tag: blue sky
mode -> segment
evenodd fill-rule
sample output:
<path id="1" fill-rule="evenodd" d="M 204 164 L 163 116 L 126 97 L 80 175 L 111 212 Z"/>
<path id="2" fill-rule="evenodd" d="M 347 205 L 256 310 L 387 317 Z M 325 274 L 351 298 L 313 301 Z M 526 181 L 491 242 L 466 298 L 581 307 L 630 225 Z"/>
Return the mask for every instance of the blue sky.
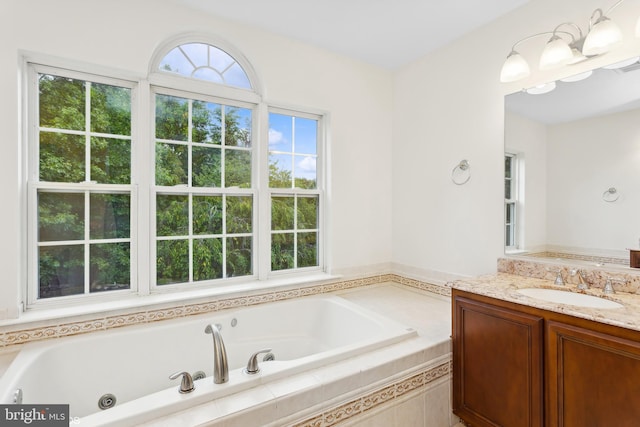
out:
<path id="1" fill-rule="evenodd" d="M 292 162 L 294 162 L 294 177 L 316 179 L 317 130 L 317 120 L 272 113 L 269 116 L 269 140 L 270 162 L 277 161 L 280 169 L 292 170 Z"/>

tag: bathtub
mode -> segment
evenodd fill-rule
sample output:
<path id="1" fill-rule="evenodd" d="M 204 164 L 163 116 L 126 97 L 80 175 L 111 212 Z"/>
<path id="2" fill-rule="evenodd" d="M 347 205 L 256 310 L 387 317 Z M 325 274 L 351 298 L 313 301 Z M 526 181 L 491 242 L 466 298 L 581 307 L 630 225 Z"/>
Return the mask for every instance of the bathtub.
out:
<path id="1" fill-rule="evenodd" d="M 124 426 L 137 424 L 254 387 L 267 381 L 274 380 L 339 361 L 416 336 L 415 330 L 334 295 L 306 297 L 179 319 L 27 344 L 21 350 L 0 380 L 0 403 L 13 403 L 15 391 L 21 389 L 24 404 L 70 404 L 71 425 L 103 425 Z M 222 384 L 213 384 L 213 337 L 204 333 L 205 326 L 212 323 L 220 325 L 227 352 L 229 365 L 229 382 Z M 207 377 L 195 381 L 196 390 L 188 394 L 178 393 L 179 380 L 169 380 L 169 375 L 177 371 L 204 372 Z M 260 357 L 260 372 L 250 376 L 243 371 L 251 354 L 269 347 L 275 360 L 265 361 Z M 116 406 L 101 411 L 97 402 L 105 395 L 115 395 Z"/>

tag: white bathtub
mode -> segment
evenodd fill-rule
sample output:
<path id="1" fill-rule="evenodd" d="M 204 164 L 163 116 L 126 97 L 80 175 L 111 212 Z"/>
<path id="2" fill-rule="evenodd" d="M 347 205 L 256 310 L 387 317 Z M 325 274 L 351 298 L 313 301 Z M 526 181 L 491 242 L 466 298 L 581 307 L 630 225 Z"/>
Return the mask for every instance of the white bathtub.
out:
<path id="1" fill-rule="evenodd" d="M 69 404 L 73 425 L 133 425 L 244 390 L 273 379 L 278 379 L 388 345 L 417 335 L 416 331 L 337 296 L 331 295 L 307 297 L 180 319 L 28 344 L 20 352 L 0 380 L 0 403 L 12 403 L 15 390 L 22 389 L 24 404 Z M 229 360 L 229 381 L 224 384 L 213 384 L 213 351 L 212 336 L 204 333 L 205 326 L 211 323 L 220 324 Z M 195 382 L 196 390 L 189 394 L 178 394 L 179 380 L 169 380 L 167 376 L 178 371 L 194 372 L 202 370 L 208 377 Z M 271 348 L 276 360 L 264 362 L 260 359 L 260 372 L 252 376 L 242 372 L 251 354 L 264 348 Z M 98 399 L 108 393 L 116 396 L 117 404 L 110 409 L 99 410 Z"/>

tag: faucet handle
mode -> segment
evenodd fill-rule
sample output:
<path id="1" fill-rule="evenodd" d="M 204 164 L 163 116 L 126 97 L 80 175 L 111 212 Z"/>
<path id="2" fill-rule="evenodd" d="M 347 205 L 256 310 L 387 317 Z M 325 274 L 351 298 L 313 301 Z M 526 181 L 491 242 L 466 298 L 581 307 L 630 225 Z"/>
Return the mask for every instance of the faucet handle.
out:
<path id="1" fill-rule="evenodd" d="M 617 279 L 609 277 L 606 281 L 603 291 L 604 294 L 615 294 L 616 292 L 613 286 L 613 282 L 617 282 L 619 283 L 626 284 L 626 281 L 622 279 Z"/>
<path id="2" fill-rule="evenodd" d="M 557 269 L 550 267 L 546 267 L 545 270 L 556 274 L 556 279 L 555 277 L 554 284 L 556 285 L 563 286 L 566 284 L 562 275 L 563 269 L 561 268 L 557 268 Z"/>
<path id="3" fill-rule="evenodd" d="M 272 351 L 271 347 L 266 349 L 263 349 L 256 352 L 251 355 L 248 361 L 245 371 L 248 374 L 254 374 L 258 373 L 260 369 L 259 368 L 258 363 L 257 356 L 262 353 L 267 353 Z"/>
<path id="4" fill-rule="evenodd" d="M 555 271 L 556 275 L 554 282 L 555 285 L 564 286 L 565 284 L 564 277 L 563 279 L 562 273 L 562 269 L 557 269 L 559 270 Z"/>
<path id="5" fill-rule="evenodd" d="M 585 290 L 589 289 L 589 284 L 586 279 L 584 271 L 581 269 L 573 269 L 569 271 L 572 277 L 577 275 L 578 277 L 578 282 L 577 289 L 581 290 Z"/>
<path id="6" fill-rule="evenodd" d="M 191 374 L 188 372 L 184 371 L 182 372 L 177 372 L 169 376 L 169 379 L 173 380 L 178 378 L 182 375 L 182 379 L 179 391 L 182 394 L 191 393 L 195 388 Z"/>
<path id="7" fill-rule="evenodd" d="M 603 293 L 606 294 L 614 294 L 615 292 L 614 288 L 613 287 L 611 278 L 608 278 L 603 289 Z"/>

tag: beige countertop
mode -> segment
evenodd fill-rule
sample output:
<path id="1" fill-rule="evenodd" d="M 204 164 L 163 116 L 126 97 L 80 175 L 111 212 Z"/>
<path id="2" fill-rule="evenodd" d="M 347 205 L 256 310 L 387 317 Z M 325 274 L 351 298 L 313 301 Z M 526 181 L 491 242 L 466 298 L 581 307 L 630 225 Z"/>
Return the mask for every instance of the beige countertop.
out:
<path id="1" fill-rule="evenodd" d="M 462 279 L 448 284 L 452 288 L 502 300 L 569 315 L 612 325 L 640 331 L 640 295 L 631 293 L 619 292 L 609 295 L 604 295 L 601 288 L 594 288 L 584 291 L 578 290 L 576 285 L 568 284 L 563 286 L 555 285 L 551 280 L 528 277 L 504 273 L 498 273 L 466 279 Z M 573 305 L 555 303 L 526 296 L 516 291 L 523 288 L 544 288 L 583 293 L 615 301 L 623 305 L 619 308 L 590 308 Z"/>

